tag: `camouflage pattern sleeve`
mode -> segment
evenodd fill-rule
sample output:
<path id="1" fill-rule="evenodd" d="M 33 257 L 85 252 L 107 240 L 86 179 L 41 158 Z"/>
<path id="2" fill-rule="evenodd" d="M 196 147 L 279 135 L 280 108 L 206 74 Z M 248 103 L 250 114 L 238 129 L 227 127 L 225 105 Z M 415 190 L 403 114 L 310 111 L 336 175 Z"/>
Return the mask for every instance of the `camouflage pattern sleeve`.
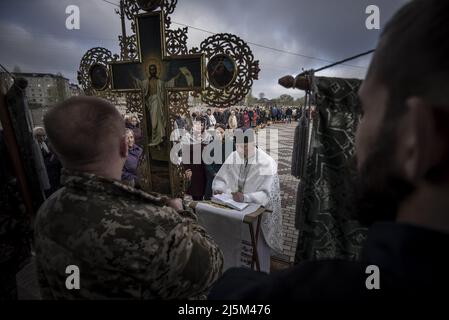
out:
<path id="1" fill-rule="evenodd" d="M 183 299 L 195 297 L 207 292 L 210 287 L 221 275 L 223 264 L 223 256 L 221 250 L 213 240 L 207 235 L 205 230 L 196 222 L 195 215 L 190 212 L 186 218 L 182 217 L 173 209 L 165 207 L 165 210 L 174 212 L 180 219 L 166 237 L 162 247 L 151 263 L 157 269 L 164 273 L 155 275 L 153 270 L 144 276 L 149 280 L 149 287 L 144 290 L 143 298 L 156 296 L 163 299 Z"/>
<path id="2" fill-rule="evenodd" d="M 186 219 L 190 219 L 194 221 L 198 221 L 198 219 L 195 213 L 194 213 L 189 209 L 190 210 L 186 210 L 178 211 L 178 214 L 182 217 Z"/>
<path id="3" fill-rule="evenodd" d="M 190 293 L 196 295 L 206 293 L 212 285 L 222 274 L 223 262 L 223 255 L 221 250 L 204 229 L 195 222 L 190 223 L 192 235 L 192 247 L 190 251 L 190 256 L 181 274 L 181 278 L 185 279 L 193 284 L 190 289 Z"/>
<path id="4" fill-rule="evenodd" d="M 197 222 L 198 220 L 197 215 L 188 207 L 184 210 L 178 211 L 178 214 L 185 219 L 191 219 L 193 237 L 190 258 L 185 266 L 182 276 L 187 279 L 190 279 L 193 285 L 190 289 L 190 295 L 191 297 L 193 292 L 195 296 L 202 294 L 206 294 L 211 285 L 221 276 L 223 264 L 223 255 L 221 251 L 210 236 L 206 232 Z"/>

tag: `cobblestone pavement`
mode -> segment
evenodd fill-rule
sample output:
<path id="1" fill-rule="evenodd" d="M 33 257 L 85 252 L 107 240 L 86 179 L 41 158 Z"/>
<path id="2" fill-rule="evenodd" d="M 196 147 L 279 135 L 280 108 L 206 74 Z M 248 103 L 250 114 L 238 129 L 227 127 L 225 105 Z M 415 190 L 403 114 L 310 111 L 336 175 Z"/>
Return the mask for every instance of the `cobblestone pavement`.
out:
<path id="1" fill-rule="evenodd" d="M 283 252 L 284 256 L 279 258 L 283 260 L 286 260 L 291 263 L 294 261 L 295 252 L 297 244 L 298 232 L 294 227 L 296 203 L 296 195 L 298 183 L 300 181 L 291 175 L 291 163 L 294 135 L 294 131 L 297 124 L 295 121 L 290 124 L 275 124 L 266 128 L 270 129 L 269 136 L 273 135 L 272 129 L 278 129 L 278 147 L 268 145 L 267 149 L 270 154 L 277 151 L 278 159 L 278 172 L 280 180 L 283 216 L 283 225 L 284 245 Z"/>

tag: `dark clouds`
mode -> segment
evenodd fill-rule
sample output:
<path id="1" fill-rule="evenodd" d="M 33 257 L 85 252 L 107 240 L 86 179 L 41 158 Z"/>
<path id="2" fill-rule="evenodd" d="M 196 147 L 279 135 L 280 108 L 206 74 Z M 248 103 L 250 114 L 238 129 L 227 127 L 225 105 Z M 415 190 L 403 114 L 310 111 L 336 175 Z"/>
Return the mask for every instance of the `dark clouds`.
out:
<path id="1" fill-rule="evenodd" d="M 301 54 L 332 61 L 341 59 L 375 47 L 380 31 L 366 30 L 365 25 L 365 8 L 372 3 L 380 7 L 381 15 L 381 27 L 406 0 L 246 0 L 179 0 L 177 8 L 172 17 L 173 21 L 183 23 L 213 31 L 234 33 L 247 41 Z M 107 48 L 114 53 L 119 53 L 117 37 L 120 33 L 119 17 L 113 12 L 116 7 L 99 0 L 1 0 L 0 5 L 0 62 L 10 68 L 19 65 L 23 71 L 36 72 L 60 72 L 75 82 L 80 58 L 90 47 L 101 46 Z M 285 93 L 298 95 L 299 92 L 284 89 L 277 85 L 277 79 L 284 74 L 296 74 L 303 68 L 316 68 L 328 63 L 320 61 L 274 51 L 250 45 L 256 58 L 260 61 L 261 73 L 253 88 L 253 93 L 265 92 L 269 98 Z M 71 4 L 79 6 L 81 13 L 81 30 L 68 31 L 65 27 L 65 8 Z M 340 66 L 319 74 L 325 75 L 363 78 L 367 69 L 345 66 Z M 210 35 L 201 31 L 189 29 L 189 46 L 198 46 L 201 41 Z M 365 67 L 369 64 L 370 57 L 366 57 L 347 64 Z M 110 0 L 117 4 L 119 0 Z"/>

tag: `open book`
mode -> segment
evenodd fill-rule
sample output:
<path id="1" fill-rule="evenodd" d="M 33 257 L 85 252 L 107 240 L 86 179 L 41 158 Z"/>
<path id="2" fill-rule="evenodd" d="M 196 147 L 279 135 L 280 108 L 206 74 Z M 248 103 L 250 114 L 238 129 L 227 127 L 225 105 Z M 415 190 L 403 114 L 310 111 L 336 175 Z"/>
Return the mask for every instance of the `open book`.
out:
<path id="1" fill-rule="evenodd" d="M 233 200 L 231 195 L 227 194 L 217 194 L 212 197 L 211 201 L 219 204 L 224 205 L 232 209 L 238 210 L 240 211 L 244 209 L 249 205 L 246 203 L 237 202 Z"/>

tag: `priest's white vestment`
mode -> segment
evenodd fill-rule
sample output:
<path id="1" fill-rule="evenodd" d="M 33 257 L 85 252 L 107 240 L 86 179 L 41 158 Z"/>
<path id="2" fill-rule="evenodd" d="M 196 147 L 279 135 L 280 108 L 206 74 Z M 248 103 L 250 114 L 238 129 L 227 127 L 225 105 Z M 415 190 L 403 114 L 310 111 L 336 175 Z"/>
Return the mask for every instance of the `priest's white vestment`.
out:
<path id="1" fill-rule="evenodd" d="M 256 148 L 254 154 L 246 160 L 241 156 L 237 150 L 231 153 L 215 177 L 212 187 L 213 191 L 229 194 L 240 191 L 244 194 L 244 202 L 260 204 L 268 209 L 272 210 L 273 213 L 263 214 L 261 227 L 263 238 L 270 248 L 278 252 L 282 252 L 282 215 L 279 180 L 277 173 L 277 164 L 274 159 L 261 149 Z M 263 261 L 261 256 L 261 269 L 267 269 L 262 267 Z M 268 269 L 269 267 L 269 255 L 268 257 Z"/>

